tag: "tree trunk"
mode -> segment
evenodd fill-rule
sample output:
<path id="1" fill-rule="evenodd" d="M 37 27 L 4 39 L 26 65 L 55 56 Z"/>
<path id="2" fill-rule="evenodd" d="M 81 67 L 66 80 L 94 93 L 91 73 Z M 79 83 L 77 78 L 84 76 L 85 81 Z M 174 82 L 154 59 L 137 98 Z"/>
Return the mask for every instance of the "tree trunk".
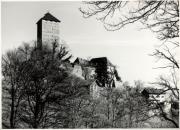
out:
<path id="1" fill-rule="evenodd" d="M 11 106 L 10 119 L 10 128 L 14 128 L 14 101 L 15 95 L 14 91 L 14 87 L 12 84 L 11 95 Z"/>
<path id="2" fill-rule="evenodd" d="M 34 119 L 33 123 L 34 122 L 33 124 L 33 128 L 38 128 L 38 124 L 40 124 L 36 121 L 38 121 L 38 117 L 40 110 L 39 112 L 39 107 L 40 103 L 39 105 L 40 101 L 39 103 L 40 98 L 39 97 L 38 86 L 36 82 L 35 83 L 36 91 L 35 96 L 36 100 L 35 98 L 35 106 Z"/>

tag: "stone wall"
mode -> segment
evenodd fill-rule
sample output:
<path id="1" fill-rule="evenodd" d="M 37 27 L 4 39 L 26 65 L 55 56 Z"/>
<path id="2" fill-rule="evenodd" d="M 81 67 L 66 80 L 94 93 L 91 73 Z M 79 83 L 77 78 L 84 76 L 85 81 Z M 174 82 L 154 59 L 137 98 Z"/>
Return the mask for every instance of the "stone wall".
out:
<path id="1" fill-rule="evenodd" d="M 59 23 L 57 22 L 50 21 L 42 20 L 42 42 L 44 43 L 48 42 L 47 43 L 55 42 L 53 41 L 59 42 Z"/>

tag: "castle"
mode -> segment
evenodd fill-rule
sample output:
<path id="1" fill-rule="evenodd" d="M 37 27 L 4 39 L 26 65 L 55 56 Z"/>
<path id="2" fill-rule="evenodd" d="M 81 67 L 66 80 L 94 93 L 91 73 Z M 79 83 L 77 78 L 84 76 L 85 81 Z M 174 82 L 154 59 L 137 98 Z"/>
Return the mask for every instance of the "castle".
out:
<path id="1" fill-rule="evenodd" d="M 105 88 L 115 88 L 120 81 L 121 83 L 121 78 L 119 77 L 116 69 L 114 65 L 109 61 L 107 57 L 92 58 L 91 60 L 86 60 L 78 57 L 73 63 L 70 63 L 72 68 L 72 74 L 84 80 L 86 80 L 90 82 L 89 90 L 92 97 L 99 97 L 100 95 L 100 91 L 104 89 Z M 49 45 L 54 42 L 58 42 L 58 44 L 60 39 L 59 36 L 59 25 L 60 21 L 51 14 L 48 12 L 36 23 L 37 25 L 37 38 L 38 44 L 37 46 L 41 48 L 42 46 L 42 44 L 46 45 L 50 44 Z"/>
<path id="2" fill-rule="evenodd" d="M 44 17 L 43 17 L 36 23 L 37 25 L 37 37 L 38 45 L 36 46 L 41 47 L 43 42 L 43 44 L 49 44 L 53 42 L 59 42 L 59 26 L 60 20 L 59 20 L 52 15 L 49 12 L 45 14 Z"/>

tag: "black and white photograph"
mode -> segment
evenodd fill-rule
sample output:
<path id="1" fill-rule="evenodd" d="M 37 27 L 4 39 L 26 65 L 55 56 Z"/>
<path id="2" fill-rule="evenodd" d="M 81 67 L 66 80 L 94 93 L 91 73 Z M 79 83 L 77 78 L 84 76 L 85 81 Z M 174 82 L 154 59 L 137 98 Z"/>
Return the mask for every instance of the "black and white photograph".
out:
<path id="1" fill-rule="evenodd" d="M 1 129 L 95 129 L 99 128 L 103 129 L 158 128 L 179 128 L 179 90 L 180 86 L 179 79 L 180 40 L 179 35 L 179 0 L 135 0 L 103 1 L 93 0 L 85 1 L 8 1 L 3 0 L 1 3 L 1 125 Z"/>

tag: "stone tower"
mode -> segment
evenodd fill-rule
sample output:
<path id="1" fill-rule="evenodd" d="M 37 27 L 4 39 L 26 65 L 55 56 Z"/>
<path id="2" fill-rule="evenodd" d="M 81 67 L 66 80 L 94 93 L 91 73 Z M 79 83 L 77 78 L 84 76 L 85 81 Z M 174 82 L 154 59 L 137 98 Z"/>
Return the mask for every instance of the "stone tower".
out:
<path id="1" fill-rule="evenodd" d="M 46 44 L 48 45 L 53 43 L 54 42 L 59 42 L 59 26 L 60 20 L 59 20 L 53 16 L 53 15 L 48 12 L 48 13 L 45 14 L 44 17 L 43 17 L 36 23 L 37 25 L 37 39 L 38 43 L 37 45 L 40 49 L 42 46 L 42 44 Z"/>

